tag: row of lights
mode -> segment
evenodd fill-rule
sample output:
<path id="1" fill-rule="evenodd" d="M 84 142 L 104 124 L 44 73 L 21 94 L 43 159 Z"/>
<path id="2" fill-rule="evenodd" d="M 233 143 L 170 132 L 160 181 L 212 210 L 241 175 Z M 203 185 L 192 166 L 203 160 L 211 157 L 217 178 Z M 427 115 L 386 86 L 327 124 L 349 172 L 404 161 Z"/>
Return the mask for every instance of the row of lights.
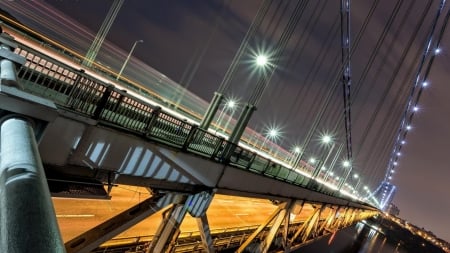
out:
<path id="1" fill-rule="evenodd" d="M 260 147 L 262 149 L 268 140 L 275 141 L 279 139 L 281 134 L 280 128 L 276 127 L 269 127 L 265 132 L 265 137 L 264 141 Z M 269 65 L 269 61 L 266 55 L 259 55 L 255 57 L 255 62 L 257 66 L 262 67 Z M 231 110 L 234 114 L 234 110 L 239 106 L 237 100 L 233 99 L 228 99 L 225 103 L 224 110 Z M 302 150 L 300 146 L 296 145 L 291 149 L 292 162 L 296 163 L 295 162 Z M 330 145 L 333 141 L 331 135 L 322 135 L 321 142 L 325 145 Z M 361 179 L 358 174 L 354 173 L 353 178 L 358 181 L 355 186 L 356 187 L 352 187 L 355 194 L 360 183 Z M 351 168 L 351 162 L 346 160 L 341 163 L 344 168 Z M 314 164 L 318 161 L 314 158 L 310 158 L 308 163 Z M 221 121 L 220 114 L 217 123 L 220 129 Z M 365 185 L 363 189 L 369 192 L 369 188 Z M 334 178 L 339 182 L 339 177 Z M 225 132 L 226 131 L 227 124 L 224 128 Z M 329 174 L 333 176 L 332 170 Z M 323 164 L 318 166 L 322 167 Z M 315 168 L 318 169 L 323 169 L 321 168 Z M 330 153 L 332 151 L 330 148 Z"/>
<path id="2" fill-rule="evenodd" d="M 417 103 L 410 109 L 409 105 L 413 103 L 413 96 L 410 96 L 408 103 L 407 111 L 410 114 L 405 113 L 401 123 L 403 127 L 401 128 L 397 137 L 397 142 L 394 146 L 394 151 L 391 153 L 393 154 L 388 165 L 388 171 L 386 181 L 391 181 L 395 172 L 395 168 L 398 164 L 399 157 L 402 155 L 400 151 L 402 146 L 406 144 L 406 140 L 405 140 L 407 132 L 412 129 L 411 122 L 407 122 L 407 117 L 412 118 L 416 112 L 418 112 L 420 109 Z M 423 81 L 421 84 L 420 89 L 422 89 L 430 85 L 428 81 Z M 434 50 L 435 55 L 439 54 L 441 51 L 440 47 Z"/>

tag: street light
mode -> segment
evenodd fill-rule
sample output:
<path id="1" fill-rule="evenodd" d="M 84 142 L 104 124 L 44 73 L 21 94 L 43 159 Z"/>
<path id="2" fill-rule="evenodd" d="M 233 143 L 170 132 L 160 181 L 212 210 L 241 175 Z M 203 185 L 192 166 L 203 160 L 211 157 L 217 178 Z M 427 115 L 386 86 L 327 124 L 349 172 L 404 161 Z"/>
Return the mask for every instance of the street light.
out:
<path id="1" fill-rule="evenodd" d="M 138 40 L 136 41 L 135 41 L 128 55 L 119 72 L 116 78 L 116 80 L 119 80 L 121 75 L 127 64 L 135 48 L 138 43 L 143 43 L 143 40 Z"/>
<path id="2" fill-rule="evenodd" d="M 357 183 L 355 185 L 354 189 L 357 190 L 357 188 L 358 188 L 361 181 L 361 179 L 358 174 L 354 174 L 353 177 L 355 179 L 357 179 Z"/>
<path id="3" fill-rule="evenodd" d="M 280 131 L 279 129 L 275 127 L 272 127 L 268 129 L 267 134 L 264 141 L 260 147 L 260 149 L 263 149 L 265 145 L 269 139 L 272 141 L 276 140 L 280 135 Z"/>
<path id="4" fill-rule="evenodd" d="M 340 191 L 342 187 L 347 180 L 350 174 L 351 174 L 352 168 L 351 162 L 347 160 L 346 160 L 344 161 L 343 161 L 342 165 L 344 168 L 344 169 L 348 168 L 348 170 L 343 179 L 340 183 L 338 187 L 338 191 Z"/>
<path id="5" fill-rule="evenodd" d="M 216 125 L 217 123 L 216 134 L 219 129 L 220 129 L 222 121 L 226 111 L 231 110 L 232 112 L 232 114 L 234 114 L 234 110 L 237 104 L 237 100 L 236 102 L 233 98 L 229 98 L 225 103 L 224 107 L 219 115 L 217 121 Z M 226 128 L 231 119 L 232 115 L 231 115 L 225 127 L 224 126 L 224 130 L 226 133 Z"/>
<path id="6" fill-rule="evenodd" d="M 231 113 L 224 127 L 224 128 L 225 133 L 233 117 L 235 112 L 236 112 L 237 107 L 239 106 L 238 101 L 234 99 L 230 99 L 227 103 L 227 107 L 230 111 L 231 109 Z"/>
<path id="7" fill-rule="evenodd" d="M 322 166 L 325 165 L 334 149 L 335 143 L 333 143 L 333 144 L 325 156 L 325 153 L 319 161 L 318 160 L 318 164 L 315 168 L 311 177 L 312 180 L 316 179 L 316 178 L 319 174 Z M 332 137 L 329 135 L 323 135 L 321 139 L 321 143 L 327 146 L 331 143 L 332 143 Z"/>
<path id="8" fill-rule="evenodd" d="M 268 63 L 268 59 L 267 56 L 263 55 L 258 55 L 256 58 L 256 63 L 258 66 L 262 66 L 263 67 Z"/>
<path id="9" fill-rule="evenodd" d="M 301 157 L 299 157 L 301 153 L 301 147 L 299 146 L 295 146 L 291 149 L 292 153 L 291 156 L 289 160 L 291 164 L 291 165 L 293 168 L 296 167 L 297 163 L 297 160 Z"/>

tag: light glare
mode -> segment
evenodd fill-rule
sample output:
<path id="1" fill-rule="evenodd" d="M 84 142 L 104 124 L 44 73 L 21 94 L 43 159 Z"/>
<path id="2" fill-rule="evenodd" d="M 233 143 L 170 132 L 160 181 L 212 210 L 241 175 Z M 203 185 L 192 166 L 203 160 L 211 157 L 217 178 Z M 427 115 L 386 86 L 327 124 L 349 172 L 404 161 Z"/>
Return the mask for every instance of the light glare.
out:
<path id="1" fill-rule="evenodd" d="M 258 55 L 256 59 L 256 61 L 257 65 L 261 66 L 265 66 L 267 64 L 268 60 L 266 56 L 264 55 Z"/>

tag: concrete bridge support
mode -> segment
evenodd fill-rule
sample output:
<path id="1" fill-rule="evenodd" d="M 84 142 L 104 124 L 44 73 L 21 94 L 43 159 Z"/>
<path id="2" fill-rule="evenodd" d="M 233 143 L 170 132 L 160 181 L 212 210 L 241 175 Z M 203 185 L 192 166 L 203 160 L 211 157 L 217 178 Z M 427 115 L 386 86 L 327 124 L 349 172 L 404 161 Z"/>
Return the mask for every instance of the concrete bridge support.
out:
<path id="1" fill-rule="evenodd" d="M 1 156 L 0 163 L 0 252 L 65 252 L 60 234 L 41 159 L 38 151 L 36 138 L 40 136 L 40 132 L 47 122 L 41 120 L 36 110 L 43 108 L 43 113 L 54 110 L 51 104 L 27 95 L 22 92 L 16 76 L 16 67 L 24 63 L 24 58 L 12 52 L 13 48 L 17 47 L 10 36 L 2 33 L 0 39 L 0 114 L 4 117 L 0 118 L 0 152 Z"/>
<path id="2" fill-rule="evenodd" d="M 40 158 L 31 122 L 21 116 L 14 115 L 2 118 L 1 127 L 0 197 L 0 233 L 1 241 L 0 246 L 1 252 L 65 252 L 59 230 L 43 168 Z"/>

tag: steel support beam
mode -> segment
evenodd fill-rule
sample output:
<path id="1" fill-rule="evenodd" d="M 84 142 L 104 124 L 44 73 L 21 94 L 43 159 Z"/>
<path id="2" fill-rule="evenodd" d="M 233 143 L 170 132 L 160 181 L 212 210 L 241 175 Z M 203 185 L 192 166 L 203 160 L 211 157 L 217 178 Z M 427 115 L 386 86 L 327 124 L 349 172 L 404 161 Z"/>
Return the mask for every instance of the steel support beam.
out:
<path id="1" fill-rule="evenodd" d="M 302 225 L 296 232 L 293 236 L 289 241 L 289 245 L 294 245 L 295 240 L 301 235 L 305 233 L 304 232 L 306 229 L 308 225 L 316 214 L 317 213 L 320 211 L 320 207 L 315 207 L 313 212 L 312 213 Z M 302 242 L 304 241 L 303 239 Z"/>
<path id="2" fill-rule="evenodd" d="M 184 204 L 177 204 L 172 206 L 167 210 L 163 214 L 163 219 L 155 234 L 149 247 L 146 252 L 148 253 L 157 252 L 170 252 L 180 232 L 179 228 L 184 217 L 187 211 Z"/>
<path id="3" fill-rule="evenodd" d="M 320 216 L 322 212 L 325 208 L 325 205 L 324 205 L 319 208 L 317 208 L 309 221 L 304 232 L 302 236 L 302 242 L 306 242 L 310 236 L 312 234 L 316 232 L 317 231 L 317 227 L 320 219 Z"/>
<path id="4" fill-rule="evenodd" d="M 163 220 L 158 228 L 155 236 L 147 250 L 148 253 L 155 252 L 172 252 L 173 248 L 178 237 L 180 232 L 179 228 L 185 216 L 188 212 L 195 217 L 199 217 L 205 215 L 207 209 L 212 199 L 212 197 L 209 193 L 205 192 L 201 192 L 194 195 L 190 195 L 183 204 L 178 204 L 165 211 L 163 215 Z"/>
<path id="5" fill-rule="evenodd" d="M 32 125 L 28 120 L 20 116 L 13 115 L 1 119 L 0 138 L 1 144 L 0 177 L 0 252 L 65 252 L 55 214 L 38 149 Z"/>
<path id="6" fill-rule="evenodd" d="M 318 230 L 319 235 L 320 234 L 324 234 L 324 231 L 330 231 L 330 227 L 331 227 L 335 218 L 337 210 L 337 208 L 330 207 L 331 210 L 330 211 L 326 219 L 321 225 Z"/>
<path id="7" fill-rule="evenodd" d="M 75 252 L 80 253 L 89 252 L 96 248 L 105 242 L 148 217 L 170 204 L 183 202 L 185 200 L 185 196 L 176 194 L 167 194 L 163 196 L 155 196 L 147 199 L 128 209 L 106 221 L 65 243 L 65 246 L 68 253 Z"/>
<path id="8" fill-rule="evenodd" d="M 277 209 L 269 216 L 267 220 L 263 223 L 249 236 L 245 242 L 241 244 L 241 245 L 236 252 L 238 253 L 242 253 L 251 243 L 264 229 L 266 227 L 276 218 L 275 222 L 273 225 L 275 226 L 277 225 L 277 229 L 274 228 L 276 231 L 272 231 L 272 228 L 270 232 L 273 235 L 269 235 L 264 242 L 260 245 L 260 249 L 262 248 L 264 249 L 269 247 L 279 227 L 284 219 L 286 214 L 286 210 L 290 208 L 292 201 L 288 201 L 279 205 Z M 266 247 L 267 243 L 269 245 Z M 278 225 L 276 223 L 280 223 Z M 259 251 L 262 252 L 264 251 Z"/>
<path id="9" fill-rule="evenodd" d="M 191 204 L 192 208 L 188 209 L 190 215 L 196 218 L 197 224 L 199 229 L 202 242 L 204 249 L 207 253 L 214 253 L 215 251 L 211 234 L 209 224 L 207 217 L 206 212 L 213 198 L 214 193 L 204 192 L 195 195 L 193 199 Z"/>
<path id="10" fill-rule="evenodd" d="M 283 203 L 280 210 L 271 227 L 269 233 L 266 237 L 265 240 L 260 243 L 259 248 L 259 252 L 263 253 L 268 252 L 269 248 L 272 244 L 273 240 L 277 234 L 280 227 L 283 221 L 287 221 L 287 223 L 285 223 L 285 228 L 288 228 L 289 224 L 289 216 L 290 210 L 292 206 L 293 201 L 288 201 L 284 203 Z"/>
<path id="11" fill-rule="evenodd" d="M 197 218 L 196 218 L 202 241 L 203 247 L 204 247 L 204 251 L 208 253 L 214 253 L 215 251 L 209 225 L 208 219 L 206 214 L 205 214 L 201 216 Z"/>

